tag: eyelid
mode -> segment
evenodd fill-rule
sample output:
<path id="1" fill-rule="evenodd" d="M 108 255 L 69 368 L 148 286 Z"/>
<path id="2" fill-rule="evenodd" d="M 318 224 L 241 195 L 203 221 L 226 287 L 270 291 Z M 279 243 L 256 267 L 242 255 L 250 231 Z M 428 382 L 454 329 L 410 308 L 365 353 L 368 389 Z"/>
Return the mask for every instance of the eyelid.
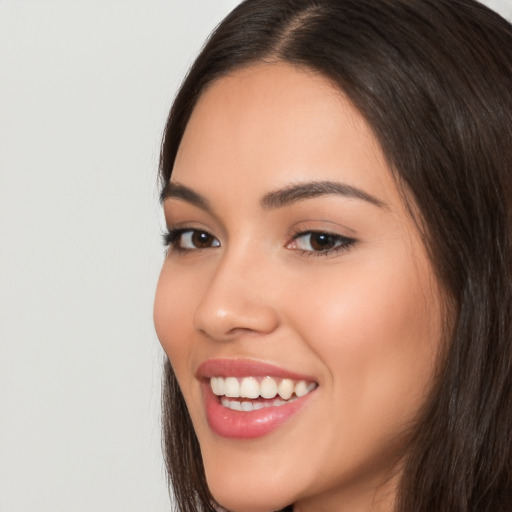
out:
<path id="1" fill-rule="evenodd" d="M 339 233 L 334 233 L 328 230 L 316 229 L 308 229 L 306 230 L 299 230 L 294 233 L 290 242 L 287 243 L 286 247 L 291 250 L 299 251 L 303 256 L 312 256 L 316 257 L 321 256 L 333 256 L 341 252 L 349 251 L 357 241 L 355 238 L 348 237 Z M 306 249 L 302 249 L 298 247 L 291 247 L 295 242 L 301 238 L 309 236 L 310 237 L 316 235 L 324 235 L 334 240 L 335 244 L 333 247 L 328 247 L 324 250 Z"/>
<path id="2" fill-rule="evenodd" d="M 179 226 L 168 226 L 166 230 L 163 234 L 163 244 L 168 248 L 168 252 L 172 251 L 180 253 L 197 252 L 209 249 L 213 249 L 221 246 L 219 239 L 213 235 L 210 231 L 201 227 L 187 225 Z M 208 235 L 214 241 L 214 245 L 206 247 L 180 247 L 178 243 L 183 235 L 187 233 L 203 233 Z"/>
<path id="3" fill-rule="evenodd" d="M 302 255 L 307 256 L 333 256 L 341 252 L 347 251 L 356 243 L 356 239 L 341 234 L 327 229 L 296 229 L 290 235 L 290 240 L 286 243 L 285 248 L 296 251 Z M 163 234 L 163 242 L 164 246 L 168 247 L 167 252 L 175 252 L 183 254 L 188 253 L 195 253 L 209 249 L 214 249 L 221 246 L 220 240 L 208 230 L 202 226 L 186 225 L 181 224 L 177 226 L 168 226 L 166 231 Z M 321 247 L 317 250 L 309 244 L 311 248 L 298 247 L 296 242 L 302 238 L 316 236 L 327 237 L 327 242 L 324 249 Z M 189 238 L 195 234 L 204 234 L 211 238 L 205 242 L 209 244 L 203 247 L 199 246 L 194 246 L 194 242 L 190 239 L 188 245 L 193 245 L 190 247 L 185 247 L 180 244 L 183 240 L 183 235 L 188 234 Z M 331 247 L 328 246 L 331 241 Z"/>

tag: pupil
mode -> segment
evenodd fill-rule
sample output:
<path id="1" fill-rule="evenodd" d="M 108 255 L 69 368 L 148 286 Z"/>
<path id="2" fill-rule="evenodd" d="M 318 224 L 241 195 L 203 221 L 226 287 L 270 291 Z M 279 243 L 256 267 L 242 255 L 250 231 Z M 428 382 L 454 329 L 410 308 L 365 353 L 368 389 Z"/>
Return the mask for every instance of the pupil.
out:
<path id="1" fill-rule="evenodd" d="M 210 244 L 210 235 L 204 232 L 197 232 L 193 234 L 192 238 L 193 244 L 197 247 L 208 247 Z"/>
<path id="2" fill-rule="evenodd" d="M 311 245 L 314 250 L 319 250 L 319 251 L 328 249 L 334 247 L 334 239 L 332 235 L 324 234 L 313 234 L 311 238 Z"/>

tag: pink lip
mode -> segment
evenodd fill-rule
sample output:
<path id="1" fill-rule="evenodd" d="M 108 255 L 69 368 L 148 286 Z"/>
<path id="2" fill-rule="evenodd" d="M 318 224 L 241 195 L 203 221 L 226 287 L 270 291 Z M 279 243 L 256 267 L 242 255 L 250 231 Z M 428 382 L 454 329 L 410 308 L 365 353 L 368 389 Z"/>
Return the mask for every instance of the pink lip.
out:
<path id="1" fill-rule="evenodd" d="M 233 376 L 237 377 L 252 376 L 268 376 L 298 380 L 315 381 L 310 377 L 291 372 L 269 364 L 256 361 L 242 360 L 217 359 L 207 361 L 200 366 L 196 375 L 201 381 L 203 395 L 208 423 L 213 432 L 220 436 L 235 439 L 250 439 L 263 436 L 273 431 L 296 415 L 308 402 L 314 392 L 283 405 L 269 407 L 249 412 L 235 411 L 222 406 L 219 398 L 212 392 L 208 378 L 215 376 Z"/>
<path id="2" fill-rule="evenodd" d="M 252 360 L 236 359 L 212 359 L 206 361 L 200 365 L 197 371 L 196 376 L 201 379 L 213 377 L 226 377 L 230 376 L 237 377 L 243 377 L 247 376 L 260 377 L 268 376 L 278 378 L 289 378 L 295 380 L 316 381 L 313 377 L 292 372 L 270 364 Z"/>

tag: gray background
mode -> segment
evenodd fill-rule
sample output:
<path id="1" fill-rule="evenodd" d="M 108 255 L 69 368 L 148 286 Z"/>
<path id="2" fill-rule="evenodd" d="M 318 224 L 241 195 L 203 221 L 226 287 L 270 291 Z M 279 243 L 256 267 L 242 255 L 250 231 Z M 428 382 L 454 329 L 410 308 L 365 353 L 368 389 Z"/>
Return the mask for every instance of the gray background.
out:
<path id="1" fill-rule="evenodd" d="M 0 0 L 0 512 L 156 512 L 170 509 L 160 451 L 159 414 L 159 384 L 162 353 L 152 327 L 152 299 L 164 250 L 160 244 L 161 214 L 157 199 L 156 169 L 162 128 L 178 83 L 210 30 L 239 1 L 235 0 L 102 1 L 96 0 Z M 487 2 L 511 20 L 512 0 Z"/>

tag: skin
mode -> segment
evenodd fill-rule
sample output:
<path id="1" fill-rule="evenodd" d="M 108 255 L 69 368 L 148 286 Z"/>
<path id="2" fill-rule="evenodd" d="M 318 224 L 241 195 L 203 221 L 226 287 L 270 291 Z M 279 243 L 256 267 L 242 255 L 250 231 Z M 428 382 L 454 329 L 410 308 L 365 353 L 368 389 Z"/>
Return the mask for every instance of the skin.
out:
<path id="1" fill-rule="evenodd" d="M 211 213 L 180 198 L 168 198 L 164 203 L 167 225 L 203 230 L 213 236 L 210 248 L 180 252 L 189 240 L 182 236 L 167 253 L 157 288 L 154 313 L 156 332 L 175 370 L 201 446 L 208 484 L 214 497 L 227 509 L 243 512 L 267 512 L 294 503 L 296 512 L 390 512 L 406 437 L 431 388 L 441 337 L 441 315 L 435 278 L 413 220 L 407 212 L 381 150 L 367 123 L 341 92 L 316 73 L 280 63 L 254 65 L 216 81 L 200 98 L 185 132 L 174 167 L 172 181 L 187 186 L 208 200 Z M 234 440 L 215 435 L 207 424 L 200 386 L 195 374 L 199 365 L 209 358 L 240 358 L 264 361 L 295 372 L 313 376 L 318 385 L 304 408 L 273 432 L 257 439 Z M 272 208 L 262 206 L 261 198 L 270 192 L 306 182 L 323 180 L 347 184 L 375 197 L 379 204 L 338 194 L 323 195 Z M 312 250 L 310 235 L 296 236 L 309 230 L 353 238 L 356 242 L 338 252 Z"/>

